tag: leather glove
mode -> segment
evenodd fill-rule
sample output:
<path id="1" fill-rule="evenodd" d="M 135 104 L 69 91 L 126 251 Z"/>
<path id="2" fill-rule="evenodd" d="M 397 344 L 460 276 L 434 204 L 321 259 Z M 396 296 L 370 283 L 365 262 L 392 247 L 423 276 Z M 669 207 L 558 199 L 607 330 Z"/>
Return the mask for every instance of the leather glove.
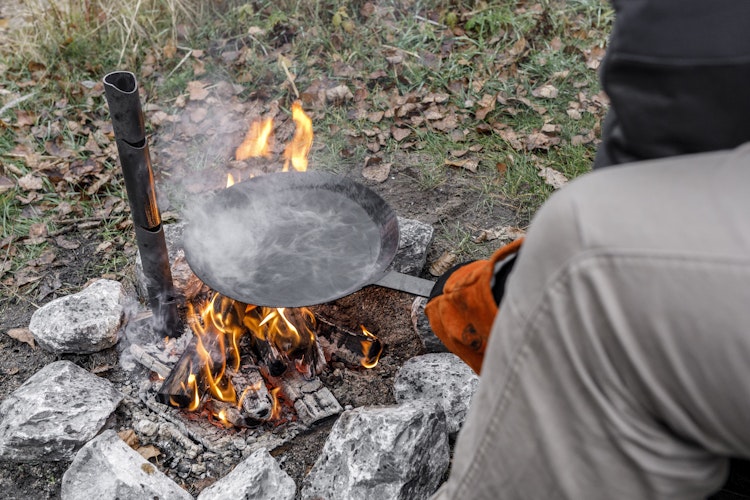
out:
<path id="1" fill-rule="evenodd" d="M 498 308 L 491 284 L 495 271 L 495 264 L 518 252 L 523 242 L 523 237 L 499 249 L 487 260 L 480 260 L 458 265 L 447 272 L 437 281 L 425 310 L 432 329 L 448 349 L 467 363 L 476 373 L 480 373 L 485 349 Z"/>

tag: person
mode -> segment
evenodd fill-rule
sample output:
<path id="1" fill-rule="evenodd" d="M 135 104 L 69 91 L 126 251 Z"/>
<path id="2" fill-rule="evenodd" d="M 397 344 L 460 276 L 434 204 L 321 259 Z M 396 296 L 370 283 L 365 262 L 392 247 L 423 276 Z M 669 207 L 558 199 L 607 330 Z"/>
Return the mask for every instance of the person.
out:
<path id="1" fill-rule="evenodd" d="M 750 390 L 744 380 L 750 358 L 750 222 L 750 199 L 745 190 L 750 180 L 750 96 L 741 90 L 750 75 L 750 37 L 742 25 L 750 16 L 750 4 L 743 2 L 710 3 L 633 0 L 614 3 L 617 15 L 602 73 L 602 83 L 612 102 L 592 171 L 555 193 L 534 217 L 525 240 L 499 250 L 490 259 L 455 268 L 440 279 L 425 309 L 434 331 L 448 347 L 481 374 L 480 384 L 457 442 L 451 474 L 434 499 L 639 498 L 703 498 L 720 488 L 726 478 L 730 457 L 750 458 Z"/>

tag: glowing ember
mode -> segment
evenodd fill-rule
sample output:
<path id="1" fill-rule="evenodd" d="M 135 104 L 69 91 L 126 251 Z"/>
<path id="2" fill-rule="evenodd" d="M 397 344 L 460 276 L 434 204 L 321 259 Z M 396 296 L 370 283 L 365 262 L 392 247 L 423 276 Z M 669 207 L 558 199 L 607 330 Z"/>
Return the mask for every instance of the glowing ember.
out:
<path id="1" fill-rule="evenodd" d="M 359 325 L 363 333 L 369 340 L 365 340 L 361 341 L 362 350 L 363 356 L 361 362 L 362 366 L 369 369 L 374 368 L 378 363 L 383 350 L 381 342 L 374 342 L 378 340 L 377 337 L 367 330 L 364 325 Z"/>

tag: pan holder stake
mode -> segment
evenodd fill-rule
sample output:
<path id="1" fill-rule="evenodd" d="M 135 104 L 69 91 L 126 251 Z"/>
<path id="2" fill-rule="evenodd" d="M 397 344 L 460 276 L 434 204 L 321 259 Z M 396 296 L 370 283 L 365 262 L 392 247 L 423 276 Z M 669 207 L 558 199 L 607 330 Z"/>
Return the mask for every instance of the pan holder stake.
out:
<path id="1" fill-rule="evenodd" d="M 142 261 L 143 271 L 146 278 L 149 303 L 153 313 L 153 328 L 160 336 L 175 337 L 181 334 L 180 322 L 165 237 L 156 198 L 153 174 L 136 79 L 132 72 L 118 71 L 107 74 L 103 79 L 106 99 L 110 110 L 114 133 L 135 229 L 136 239 Z"/>

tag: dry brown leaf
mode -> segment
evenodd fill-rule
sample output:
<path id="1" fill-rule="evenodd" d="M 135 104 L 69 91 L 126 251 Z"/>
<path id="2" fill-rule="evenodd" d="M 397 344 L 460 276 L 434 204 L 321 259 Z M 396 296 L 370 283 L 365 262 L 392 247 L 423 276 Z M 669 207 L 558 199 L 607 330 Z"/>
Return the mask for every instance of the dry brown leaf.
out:
<path id="1" fill-rule="evenodd" d="M 580 120 L 582 117 L 580 110 L 571 108 L 567 110 L 566 111 L 567 114 L 571 119 L 576 120 Z"/>
<path id="2" fill-rule="evenodd" d="M 15 183 L 9 178 L 5 176 L 0 176 L 0 194 L 1 194 L 10 190 L 15 186 Z"/>
<path id="3" fill-rule="evenodd" d="M 162 52 L 165 58 L 170 59 L 175 57 L 177 50 L 176 46 L 170 41 L 163 47 Z"/>
<path id="4" fill-rule="evenodd" d="M 518 56 L 524 52 L 527 46 L 527 42 L 525 38 L 521 37 L 518 41 L 516 41 L 508 52 L 510 56 L 514 57 Z"/>
<path id="5" fill-rule="evenodd" d="M 383 163 L 377 162 L 377 163 L 365 166 L 362 171 L 362 175 L 367 179 L 376 182 L 380 183 L 385 182 L 388 178 L 390 174 L 392 163 Z"/>
<path id="6" fill-rule="evenodd" d="M 498 239 L 505 241 L 513 241 L 521 237 L 525 236 L 525 230 L 512 226 L 502 226 L 504 227 L 489 229 L 482 229 L 479 234 L 473 238 L 474 243 L 479 243 L 487 241 L 492 241 Z"/>
<path id="7" fill-rule="evenodd" d="M 527 136 L 526 141 L 526 149 L 530 151 L 536 149 L 542 149 L 546 150 L 555 145 L 559 144 L 561 142 L 561 138 L 548 135 L 542 132 L 533 132 Z"/>
<path id="8" fill-rule="evenodd" d="M 507 128 L 509 129 L 502 129 L 497 132 L 500 136 L 503 139 L 513 148 L 518 150 L 523 148 L 523 146 L 514 130 Z"/>
<path id="9" fill-rule="evenodd" d="M 354 96 L 350 89 L 345 85 L 340 85 L 330 89 L 325 90 L 326 99 L 328 102 L 332 102 L 338 104 L 354 99 Z"/>
<path id="10" fill-rule="evenodd" d="M 445 251 L 439 258 L 430 265 L 429 270 L 430 274 L 437 277 L 442 275 L 452 267 L 456 262 L 458 258 L 456 254 L 450 251 Z"/>
<path id="11" fill-rule="evenodd" d="M 35 348 L 35 342 L 33 334 L 29 328 L 13 328 L 6 331 L 7 335 L 14 339 L 27 344 L 33 348 Z"/>
<path id="12" fill-rule="evenodd" d="M 28 191 L 37 191 L 43 189 L 43 183 L 41 178 L 36 177 L 32 174 L 28 174 L 18 179 L 18 186 L 22 189 Z"/>
<path id="13" fill-rule="evenodd" d="M 112 249 L 113 245 L 114 244 L 110 241 L 106 241 L 101 243 L 96 247 L 95 253 L 99 253 L 108 251 Z"/>
<path id="14" fill-rule="evenodd" d="M 401 128 L 393 126 L 391 128 L 391 132 L 392 136 L 395 140 L 400 142 L 411 134 L 411 130 L 406 128 Z"/>
<path id="15" fill-rule="evenodd" d="M 441 131 L 446 132 L 450 131 L 458 127 L 458 119 L 455 114 L 451 114 L 440 120 L 433 122 L 432 126 L 436 129 Z"/>
<path id="16" fill-rule="evenodd" d="M 197 59 L 192 61 L 191 62 L 194 76 L 200 76 L 205 74 L 206 73 L 205 64 L 203 61 Z"/>
<path id="17" fill-rule="evenodd" d="M 28 234 L 29 238 L 34 238 L 43 237 L 47 235 L 48 231 L 46 223 L 41 222 L 39 223 L 35 223 L 30 226 Z"/>
<path id="18" fill-rule="evenodd" d="M 137 449 L 140 444 L 139 439 L 133 429 L 126 429 L 117 433 L 120 438 L 132 449 Z"/>
<path id="19" fill-rule="evenodd" d="M 66 250 L 74 250 L 82 245 L 76 241 L 70 240 L 62 236 L 58 236 L 55 240 L 55 242 L 60 248 L 64 248 Z"/>
<path id="20" fill-rule="evenodd" d="M 374 111 L 367 114 L 367 118 L 370 122 L 377 123 L 378 123 L 383 119 L 384 113 L 383 111 Z"/>
<path id="21" fill-rule="evenodd" d="M 191 81 L 187 83 L 187 92 L 188 90 L 190 100 L 195 101 L 201 101 L 205 99 L 209 95 L 209 91 L 205 89 L 205 84 L 200 81 Z"/>
<path id="22" fill-rule="evenodd" d="M 462 168 L 472 172 L 476 174 L 478 167 L 478 160 L 472 159 L 463 159 L 457 160 L 445 159 L 444 164 L 448 166 Z"/>
<path id="23" fill-rule="evenodd" d="M 539 177 L 543 178 L 546 184 L 553 187 L 554 189 L 558 189 L 562 187 L 567 184 L 568 180 L 562 173 L 556 170 L 549 167 L 538 167 L 539 171 L 538 173 Z"/>
<path id="24" fill-rule="evenodd" d="M 152 458 L 158 457 L 162 453 L 159 449 L 152 445 L 147 445 L 137 448 L 136 450 L 144 459 L 148 460 Z"/>
<path id="25" fill-rule="evenodd" d="M 462 150 L 451 150 L 450 152 L 451 156 L 458 158 L 462 157 L 463 156 L 469 152 L 469 149 L 464 149 Z"/>
<path id="26" fill-rule="evenodd" d="M 553 99 L 557 97 L 559 93 L 558 89 L 554 86 L 550 84 L 546 84 L 537 88 L 532 91 L 532 95 L 536 97 L 541 98 Z"/>

